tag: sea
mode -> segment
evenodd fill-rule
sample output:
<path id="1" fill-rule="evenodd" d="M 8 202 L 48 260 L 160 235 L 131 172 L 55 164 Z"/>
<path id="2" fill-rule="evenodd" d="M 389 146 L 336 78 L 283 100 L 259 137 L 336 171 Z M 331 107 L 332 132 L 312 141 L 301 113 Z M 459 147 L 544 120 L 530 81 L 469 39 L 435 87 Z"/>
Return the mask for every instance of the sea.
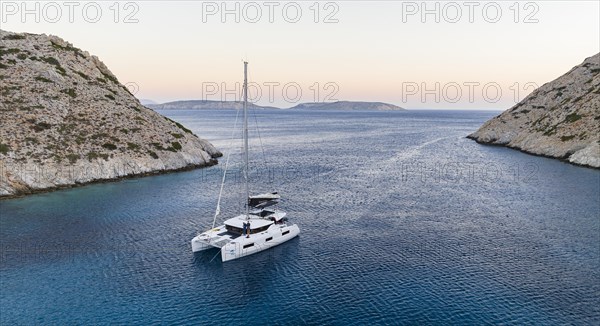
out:
<path id="1" fill-rule="evenodd" d="M 465 137 L 499 112 L 485 111 L 411 111 L 371 112 L 258 110 L 250 112 L 250 187 L 253 194 L 277 190 L 283 199 L 279 207 L 288 212 L 289 223 L 299 224 L 300 236 L 275 248 L 223 264 L 218 249 L 192 254 L 190 240 L 213 223 L 223 172 L 227 169 L 218 223 L 243 211 L 240 127 L 241 119 L 236 111 L 161 111 L 211 142 L 224 153 L 218 165 L 207 168 L 92 185 L 0 201 L 0 325 L 129 324 L 218 325 L 600 325 L 600 171 L 500 147 L 479 144 Z"/>

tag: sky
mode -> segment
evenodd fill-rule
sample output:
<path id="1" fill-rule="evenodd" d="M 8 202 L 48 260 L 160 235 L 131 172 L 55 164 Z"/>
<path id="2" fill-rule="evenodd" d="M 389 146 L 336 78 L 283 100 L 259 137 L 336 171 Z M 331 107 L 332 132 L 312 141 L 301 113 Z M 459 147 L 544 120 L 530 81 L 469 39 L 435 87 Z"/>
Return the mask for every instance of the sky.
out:
<path id="1" fill-rule="evenodd" d="M 289 107 L 302 102 L 327 102 L 340 100 L 388 102 L 409 109 L 509 109 L 537 87 L 558 77 L 588 57 L 600 52 L 600 1 L 259 1 L 254 2 L 226 1 L 4 1 L 0 3 L 0 28 L 16 32 L 41 33 L 56 35 L 100 58 L 137 97 L 160 102 L 195 99 L 214 100 L 239 100 L 243 76 L 243 60 L 249 61 L 250 98 L 256 104 Z"/>

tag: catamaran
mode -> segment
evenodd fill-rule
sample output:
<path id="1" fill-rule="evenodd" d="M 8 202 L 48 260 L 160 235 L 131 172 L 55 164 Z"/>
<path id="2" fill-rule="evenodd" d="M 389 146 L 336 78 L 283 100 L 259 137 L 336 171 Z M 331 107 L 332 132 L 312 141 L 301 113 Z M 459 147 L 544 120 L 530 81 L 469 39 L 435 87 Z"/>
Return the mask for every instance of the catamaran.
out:
<path id="1" fill-rule="evenodd" d="M 233 260 L 265 250 L 290 240 L 299 235 L 300 230 L 297 224 L 287 224 L 286 213 L 276 208 L 281 198 L 277 192 L 266 193 L 258 195 L 250 196 L 249 183 L 248 124 L 248 84 L 247 71 L 248 63 L 244 61 L 244 81 L 243 92 L 244 96 L 243 111 L 243 155 L 244 161 L 243 176 L 245 183 L 244 189 L 246 201 L 244 205 L 245 209 L 244 213 L 235 217 L 225 220 L 223 224 L 215 227 L 216 220 L 220 213 L 220 202 L 227 172 L 228 158 L 223 176 L 216 210 L 211 229 L 199 234 L 191 240 L 192 251 L 197 252 L 214 248 L 219 248 L 223 262 Z"/>

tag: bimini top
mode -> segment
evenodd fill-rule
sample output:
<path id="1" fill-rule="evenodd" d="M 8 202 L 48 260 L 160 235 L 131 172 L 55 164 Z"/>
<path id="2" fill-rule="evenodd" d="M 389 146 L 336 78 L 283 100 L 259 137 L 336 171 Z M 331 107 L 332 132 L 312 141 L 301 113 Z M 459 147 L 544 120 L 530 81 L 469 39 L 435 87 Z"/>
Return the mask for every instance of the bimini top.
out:
<path id="1" fill-rule="evenodd" d="M 274 205 L 278 203 L 281 197 L 277 192 L 273 192 L 271 193 L 267 193 L 253 196 L 249 196 L 248 200 L 248 204 L 250 207 L 259 208 L 263 208 Z"/>
<path id="2" fill-rule="evenodd" d="M 279 199 L 282 197 L 277 193 L 279 192 L 270 192 L 272 193 L 268 193 L 252 196 L 248 197 L 251 199 L 268 199 L 270 200 L 275 199 Z"/>

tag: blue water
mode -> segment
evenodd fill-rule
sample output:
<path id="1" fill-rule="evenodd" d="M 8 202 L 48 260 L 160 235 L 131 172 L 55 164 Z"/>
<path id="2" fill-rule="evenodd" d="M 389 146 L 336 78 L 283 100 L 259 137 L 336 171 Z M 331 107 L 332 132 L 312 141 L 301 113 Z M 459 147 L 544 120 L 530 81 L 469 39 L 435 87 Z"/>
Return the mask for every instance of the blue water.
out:
<path id="1" fill-rule="evenodd" d="M 251 125 L 258 121 L 265 153 L 263 158 L 258 134 L 253 133 L 252 178 L 255 191 L 279 190 L 285 199 L 282 206 L 301 227 L 301 237 L 268 251 L 222 264 L 216 250 L 193 255 L 188 240 L 212 222 L 223 163 L 207 169 L 94 185 L 0 202 L 0 324 L 184 324 L 318 324 L 341 325 L 389 324 L 500 324 L 600 324 L 600 172 L 499 147 L 483 146 L 464 138 L 497 112 L 422 111 L 400 112 L 296 112 L 262 111 L 251 115 Z M 239 143 L 229 144 L 235 113 L 212 111 L 172 111 L 163 113 L 186 125 L 227 153 L 238 151 Z M 238 164 L 233 166 L 224 197 L 223 217 L 239 212 Z"/>

